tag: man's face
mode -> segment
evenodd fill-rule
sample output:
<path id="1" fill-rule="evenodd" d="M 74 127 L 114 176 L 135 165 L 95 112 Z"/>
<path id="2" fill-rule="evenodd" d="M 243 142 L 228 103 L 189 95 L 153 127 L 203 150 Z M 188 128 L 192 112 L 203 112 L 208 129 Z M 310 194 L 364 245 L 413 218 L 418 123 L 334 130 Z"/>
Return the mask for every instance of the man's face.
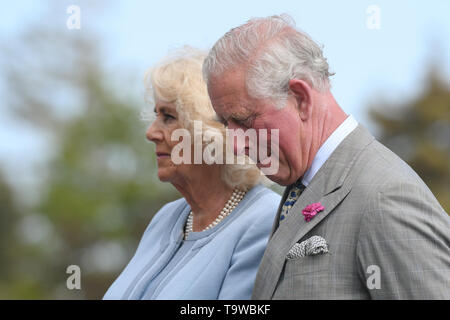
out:
<path id="1" fill-rule="evenodd" d="M 242 129 L 245 131 L 249 129 L 254 129 L 259 133 L 259 129 L 267 129 L 268 137 L 268 146 L 270 146 L 270 137 L 271 129 L 279 129 L 279 168 L 277 173 L 267 176 L 272 180 L 281 185 L 288 185 L 294 182 L 303 175 L 306 169 L 304 163 L 301 150 L 301 138 L 302 124 L 298 111 L 296 102 L 294 98 L 289 98 L 282 109 L 276 109 L 271 101 L 267 100 L 255 99 L 249 96 L 246 89 L 244 71 L 234 71 L 226 72 L 221 76 L 211 79 L 208 86 L 208 90 L 212 104 L 220 120 L 230 129 Z M 257 165 L 261 168 L 262 166 L 258 159 Z"/>

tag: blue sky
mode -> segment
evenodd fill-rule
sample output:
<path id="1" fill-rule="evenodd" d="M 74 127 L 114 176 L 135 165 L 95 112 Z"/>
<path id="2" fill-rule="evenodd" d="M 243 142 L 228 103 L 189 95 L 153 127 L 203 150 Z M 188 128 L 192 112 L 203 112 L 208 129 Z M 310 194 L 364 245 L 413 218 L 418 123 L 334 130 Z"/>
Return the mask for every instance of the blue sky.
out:
<path id="1" fill-rule="evenodd" d="M 442 0 L 416 1 L 408 0 L 385 1 L 347 0 L 337 1 L 329 0 L 309 1 L 295 0 L 219 1 L 207 0 L 125 1 L 52 0 L 45 1 L 18 0 L 3 3 L 0 10 L 0 41 L 8 41 L 32 23 L 46 23 L 55 27 L 66 28 L 67 7 L 73 3 L 81 8 L 81 29 L 69 32 L 99 33 L 105 62 L 111 70 L 117 67 L 135 72 L 136 89 L 140 95 L 140 80 L 145 70 L 172 49 L 186 44 L 205 49 L 211 47 L 218 38 L 231 28 L 241 24 L 252 17 L 288 13 L 294 18 L 298 27 L 311 35 L 313 39 L 324 45 L 324 51 L 331 68 L 336 74 L 332 79 L 332 92 L 345 111 L 354 115 L 358 121 L 370 127 L 370 122 L 366 116 L 366 106 L 380 100 L 399 101 L 416 96 L 424 86 L 424 76 L 431 58 L 440 57 L 442 74 L 448 79 L 450 74 L 450 1 Z M 31 129 L 10 121 L 5 105 L 0 104 L 0 159 L 10 163 L 27 165 L 30 160 L 29 154 L 46 154 L 45 142 L 34 137 Z M 370 5 L 376 5 L 380 11 L 380 30 L 370 30 L 365 23 L 370 16 L 366 11 Z M 44 17 L 49 6 L 55 21 L 46 21 Z"/>

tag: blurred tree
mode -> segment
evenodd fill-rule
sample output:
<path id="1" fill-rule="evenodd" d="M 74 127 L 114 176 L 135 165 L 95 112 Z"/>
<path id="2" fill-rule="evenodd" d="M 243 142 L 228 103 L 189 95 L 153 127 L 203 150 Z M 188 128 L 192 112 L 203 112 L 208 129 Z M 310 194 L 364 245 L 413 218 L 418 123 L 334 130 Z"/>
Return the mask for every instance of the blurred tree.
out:
<path id="1" fill-rule="evenodd" d="M 400 106 L 375 105 L 370 108 L 370 116 L 380 128 L 379 140 L 402 158 L 418 173 L 438 199 L 446 212 L 450 214 L 450 88 L 440 77 L 436 67 L 431 67 L 425 81 L 426 85 L 422 94 L 412 101 Z"/>
<path id="2" fill-rule="evenodd" d="M 13 231 L 13 227 L 17 222 L 17 206 L 14 200 L 11 188 L 5 179 L 2 172 L 0 170 L 0 299 L 5 299 L 9 297 L 6 294 L 6 290 L 10 285 L 12 277 L 14 265 L 12 264 L 13 249 L 12 245 L 14 242 L 15 235 Z"/>
<path id="3" fill-rule="evenodd" d="M 20 215 L 21 247 L 14 253 L 15 275 L 10 276 L 17 281 L 0 295 L 7 298 L 74 299 L 82 298 L 93 299 L 100 298 L 131 257 L 144 230 L 152 217 L 164 203 L 174 200 L 178 195 L 170 185 L 159 183 L 155 171 L 154 147 L 145 140 L 146 123 L 138 121 L 143 98 L 133 96 L 129 83 L 116 68 L 113 78 L 102 64 L 96 40 L 78 32 L 47 30 L 29 28 L 16 43 L 3 48 L 3 60 L 8 88 L 7 104 L 22 119 L 34 125 L 37 132 L 44 132 L 52 147 L 37 203 Z M 81 290 L 67 290 L 66 285 L 66 268 L 73 264 L 81 267 Z M 112 84 L 111 78 L 121 79 L 120 85 Z"/>

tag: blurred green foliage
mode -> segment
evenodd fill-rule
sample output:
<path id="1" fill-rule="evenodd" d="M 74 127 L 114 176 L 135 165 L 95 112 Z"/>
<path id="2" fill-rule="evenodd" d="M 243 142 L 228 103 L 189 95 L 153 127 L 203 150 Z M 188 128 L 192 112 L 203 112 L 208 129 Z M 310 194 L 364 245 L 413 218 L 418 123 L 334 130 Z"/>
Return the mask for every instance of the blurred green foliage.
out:
<path id="1" fill-rule="evenodd" d="M 437 66 L 432 66 L 424 82 L 423 91 L 413 100 L 400 105 L 389 105 L 385 103 L 373 106 L 370 110 L 370 116 L 380 129 L 379 140 L 388 147 L 395 152 L 413 168 L 425 182 L 434 194 L 446 212 L 450 214 L 450 87 L 440 76 Z"/>
<path id="2" fill-rule="evenodd" d="M 59 33 L 33 30 L 25 33 L 15 49 L 7 48 L 3 56 L 8 86 L 8 104 L 20 118 L 34 126 L 36 132 L 44 133 L 51 143 L 51 150 L 39 184 L 39 198 L 31 205 L 22 205 L 19 213 L 15 207 L 8 186 L 0 182 L 1 207 L 0 228 L 1 238 L 0 298 L 16 299 L 99 299 L 133 255 L 142 234 L 152 217 L 162 205 L 180 196 L 175 189 L 157 179 L 153 144 L 145 140 L 146 123 L 140 121 L 144 98 L 132 93 L 129 82 L 118 73 L 119 84 L 110 81 L 111 74 L 107 74 L 94 40 L 84 38 L 74 33 Z M 81 290 L 68 290 L 66 286 L 67 267 L 74 264 L 81 268 Z"/>
<path id="3" fill-rule="evenodd" d="M 8 298 L 6 297 L 5 292 L 7 288 L 6 284 L 6 280 L 10 281 L 13 274 L 14 265 L 8 262 L 13 260 L 14 251 L 12 246 L 14 237 L 13 227 L 17 224 L 18 214 L 18 209 L 14 200 L 11 188 L 5 179 L 2 172 L 0 170 L 0 273 L 2 281 L 0 281 L 0 299 Z"/>

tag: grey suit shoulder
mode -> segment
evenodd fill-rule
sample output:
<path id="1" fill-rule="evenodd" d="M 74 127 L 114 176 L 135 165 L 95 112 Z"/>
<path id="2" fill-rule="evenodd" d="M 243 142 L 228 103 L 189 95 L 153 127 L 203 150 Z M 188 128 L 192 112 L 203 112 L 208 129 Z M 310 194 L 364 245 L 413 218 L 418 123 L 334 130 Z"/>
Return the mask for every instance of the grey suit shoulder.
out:
<path id="1" fill-rule="evenodd" d="M 256 299 L 436 299 L 450 299 L 450 219 L 423 181 L 405 162 L 373 138 L 367 130 L 359 125 L 337 148 L 315 176 L 308 187 L 293 207 L 286 221 L 280 225 L 275 221 L 271 238 L 259 269 L 252 297 Z M 285 259 L 293 244 L 305 241 L 313 236 L 321 236 L 327 241 L 329 253 L 302 257 L 297 259 Z M 309 222 L 305 222 L 300 212 L 306 205 L 320 201 L 326 209 Z"/>

